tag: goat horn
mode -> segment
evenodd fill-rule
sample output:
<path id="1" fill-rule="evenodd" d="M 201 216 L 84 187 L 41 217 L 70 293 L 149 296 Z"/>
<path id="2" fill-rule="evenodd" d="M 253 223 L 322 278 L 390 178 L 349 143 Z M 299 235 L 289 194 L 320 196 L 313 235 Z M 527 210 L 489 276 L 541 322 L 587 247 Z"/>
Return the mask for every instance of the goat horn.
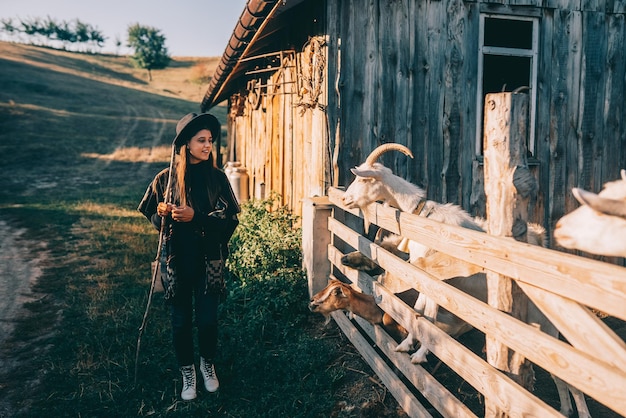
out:
<path id="1" fill-rule="evenodd" d="M 369 155 L 366 160 L 366 164 L 370 165 L 370 166 L 374 164 L 383 153 L 394 150 L 399 151 L 412 158 L 414 158 L 412 152 L 405 146 L 401 144 L 395 143 L 387 143 L 379 146 L 372 151 Z"/>
<path id="2" fill-rule="evenodd" d="M 577 188 L 573 188 L 572 192 L 574 196 L 581 204 L 585 204 L 597 211 L 601 213 L 626 219 L 626 204 L 624 201 L 600 197 L 594 193 Z"/>

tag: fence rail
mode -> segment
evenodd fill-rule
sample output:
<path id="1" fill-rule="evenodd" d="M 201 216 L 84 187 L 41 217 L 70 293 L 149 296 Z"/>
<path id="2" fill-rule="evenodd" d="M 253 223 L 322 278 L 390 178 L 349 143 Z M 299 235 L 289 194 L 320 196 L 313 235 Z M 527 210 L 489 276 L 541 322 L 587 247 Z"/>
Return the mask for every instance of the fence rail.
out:
<path id="1" fill-rule="evenodd" d="M 329 189 L 329 199 L 334 206 L 333 215 L 327 220 L 332 239 L 327 252 L 335 274 L 341 273 L 358 288 L 374 295 L 382 308 L 406 328 L 412 331 L 429 350 L 492 403 L 511 416 L 561 416 L 556 410 L 517 384 L 513 380 L 419 315 L 394 295 L 393 287 L 413 288 L 429 296 L 438 304 L 542 368 L 567 382 L 621 415 L 626 415 L 626 345 L 623 339 L 601 321 L 591 308 L 626 321 L 626 268 L 478 232 L 443 224 L 377 204 L 368 207 L 368 217 L 375 224 L 389 231 L 420 242 L 471 267 L 475 271 L 491 271 L 512 278 L 559 330 L 568 342 L 553 337 L 450 286 L 443 279 L 454 277 L 447 275 L 445 265 L 427 271 L 401 260 L 369 240 L 358 231 L 362 214 L 359 210 L 349 210 L 341 205 L 342 190 Z M 361 321 L 359 333 L 374 341 L 380 352 L 376 354 L 366 353 L 362 342 L 354 343 L 410 416 L 431 416 L 411 394 L 400 380 L 406 379 L 443 416 L 475 416 L 472 412 L 421 366 L 411 364 L 407 355 L 393 351 L 395 344 L 379 327 L 372 327 Z M 353 249 L 361 252 L 401 281 L 388 288 L 366 274 L 346 268 L 340 264 L 341 255 Z M 358 338 L 345 317 L 335 313 L 336 321 L 351 339 Z M 381 368 L 385 361 L 391 361 L 405 378 L 401 379 Z"/>

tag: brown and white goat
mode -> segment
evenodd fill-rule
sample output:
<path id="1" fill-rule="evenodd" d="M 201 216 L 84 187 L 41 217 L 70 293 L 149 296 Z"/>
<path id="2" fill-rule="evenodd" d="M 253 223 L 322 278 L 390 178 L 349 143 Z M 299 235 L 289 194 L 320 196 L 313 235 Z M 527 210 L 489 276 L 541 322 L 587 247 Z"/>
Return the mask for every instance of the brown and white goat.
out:
<path id="1" fill-rule="evenodd" d="M 330 279 L 329 283 L 326 287 L 311 298 L 309 305 L 309 309 L 313 312 L 322 314 L 326 319 L 327 324 L 330 320 L 330 314 L 335 311 L 340 310 L 344 310 L 359 316 L 372 324 L 382 326 L 390 336 L 398 341 L 406 338 L 408 333 L 405 328 L 400 325 L 389 315 L 382 310 L 377 304 L 373 296 L 357 291 L 347 284 L 335 279 Z M 406 303 L 414 303 L 416 296 L 411 297 L 411 293 L 407 292 L 398 296 L 406 299 Z"/>
<path id="2" fill-rule="evenodd" d="M 485 301 L 487 297 L 486 280 L 484 274 L 480 276 L 471 276 L 475 271 L 464 268 L 470 265 L 463 263 L 458 265 L 461 270 L 453 268 L 458 275 L 467 273 L 469 277 L 454 277 L 444 281 L 454 287 L 480 300 Z M 356 251 L 344 255 L 341 260 L 343 265 L 368 273 L 382 271 L 376 280 L 385 287 L 398 286 L 399 280 L 393 278 L 391 274 L 387 273 L 373 261 L 360 252 Z M 472 329 L 471 325 L 443 308 L 439 308 L 433 322 L 438 327 L 451 336 L 456 338 Z M 441 260 L 443 253 L 434 253 L 413 263 L 419 267 L 430 270 L 428 266 L 442 261 L 446 265 L 448 260 Z M 413 350 L 418 341 L 414 341 L 407 332 L 406 337 L 395 350 L 402 352 L 408 352 Z M 426 357 L 429 352 L 425 346 L 421 346 L 416 352 L 411 355 L 411 361 L 416 364 L 426 362 Z M 397 242 L 400 237 L 392 234 L 385 237 L 379 245 L 384 243 Z M 403 300 L 409 307 L 414 307 L 419 297 L 413 300 L 413 304 Z M 417 312 L 420 316 L 424 312 Z M 446 270 L 451 270 L 447 265 Z M 372 297 L 372 302 L 376 302 Z"/>
<path id="3" fill-rule="evenodd" d="M 626 257 L 626 170 L 621 169 L 621 179 L 606 183 L 601 192 L 597 194 L 577 188 L 572 189 L 573 196 L 581 203 L 580 207 L 561 218 L 556 225 L 554 236 L 558 244 L 569 249 L 576 249 L 598 255 Z"/>

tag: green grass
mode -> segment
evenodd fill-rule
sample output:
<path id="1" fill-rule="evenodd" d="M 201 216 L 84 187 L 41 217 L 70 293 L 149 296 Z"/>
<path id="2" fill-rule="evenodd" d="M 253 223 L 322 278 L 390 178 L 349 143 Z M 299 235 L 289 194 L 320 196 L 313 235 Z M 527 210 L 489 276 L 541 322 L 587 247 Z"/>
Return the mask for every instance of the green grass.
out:
<path id="1" fill-rule="evenodd" d="M 137 385 L 134 381 L 136 338 L 147 300 L 151 262 L 156 247 L 157 233 L 135 209 L 153 175 L 167 165 L 175 124 L 181 115 L 199 108 L 198 86 L 184 77 L 197 62 L 186 58 L 169 69 L 154 72 L 155 84 L 146 83 L 147 74 L 132 68 L 124 57 L 86 55 L 0 43 L 0 166 L 0 219 L 27 230 L 23 238 L 32 248 L 31 259 L 43 250 L 38 243 L 45 242 L 43 275 L 33 289 L 36 297 L 25 306 L 26 314 L 15 321 L 15 331 L 0 349 L 2 356 L 19 362 L 0 371 L 0 417 L 8 404 L 13 416 L 87 417 L 169 416 L 282 417 L 353 416 L 360 408 L 342 410 L 335 405 L 369 402 L 393 405 L 354 350 L 334 327 L 320 328 L 321 318 L 308 314 L 306 286 L 303 276 L 292 272 L 258 281 L 230 279 L 230 295 L 220 309 L 222 320 L 221 353 L 216 367 L 223 387 L 215 396 L 201 391 L 198 400 L 186 403 L 179 400 L 180 378 L 170 344 L 168 309 L 157 294 L 142 342 Z M 288 304 L 288 309 L 269 303 L 277 292 Z M 224 122 L 226 109 L 220 106 L 213 111 Z"/>

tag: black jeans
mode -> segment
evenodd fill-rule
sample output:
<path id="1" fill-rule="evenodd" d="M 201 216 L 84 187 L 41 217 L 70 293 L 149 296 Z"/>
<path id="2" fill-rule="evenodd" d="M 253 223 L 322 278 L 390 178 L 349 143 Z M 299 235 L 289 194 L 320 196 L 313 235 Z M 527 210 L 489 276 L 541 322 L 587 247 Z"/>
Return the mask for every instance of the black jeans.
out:
<path id="1" fill-rule="evenodd" d="M 193 318 L 195 310 L 195 322 L 198 332 L 198 345 L 200 355 L 211 362 L 217 354 L 218 332 L 218 309 L 220 298 L 219 294 L 205 293 L 206 275 L 204 257 L 194 253 L 194 257 L 188 257 L 192 254 L 187 253 L 181 257 L 178 257 L 177 268 L 177 290 L 171 304 L 171 316 L 173 343 L 177 361 L 179 367 L 194 364 Z"/>

